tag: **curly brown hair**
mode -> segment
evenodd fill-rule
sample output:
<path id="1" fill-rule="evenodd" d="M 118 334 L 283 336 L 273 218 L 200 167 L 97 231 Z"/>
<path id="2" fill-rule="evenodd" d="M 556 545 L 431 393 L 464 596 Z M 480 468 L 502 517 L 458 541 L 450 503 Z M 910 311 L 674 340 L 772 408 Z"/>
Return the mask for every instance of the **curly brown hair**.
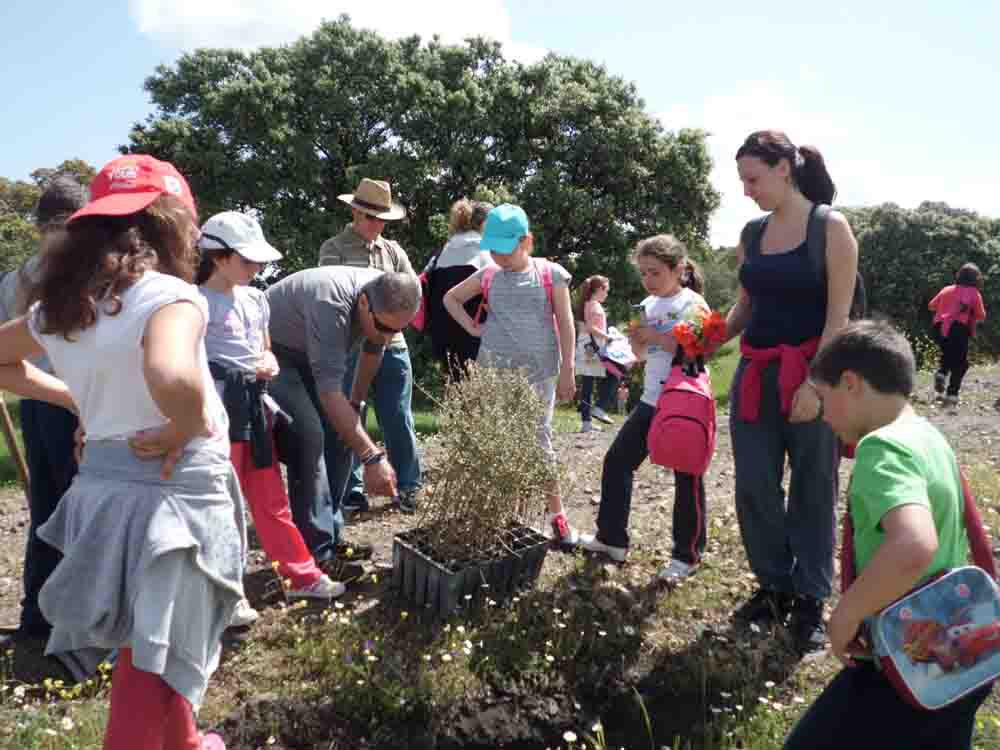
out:
<path id="1" fill-rule="evenodd" d="M 42 261 L 41 278 L 33 296 L 40 301 L 40 331 L 45 334 L 58 334 L 71 341 L 72 335 L 95 324 L 99 313 L 116 316 L 122 309 L 121 295 L 148 270 L 154 270 L 192 282 L 198 258 L 195 243 L 197 232 L 196 221 L 185 204 L 171 195 L 163 194 L 142 211 L 124 216 L 85 216 L 67 225 L 65 235 L 55 243 Z"/>

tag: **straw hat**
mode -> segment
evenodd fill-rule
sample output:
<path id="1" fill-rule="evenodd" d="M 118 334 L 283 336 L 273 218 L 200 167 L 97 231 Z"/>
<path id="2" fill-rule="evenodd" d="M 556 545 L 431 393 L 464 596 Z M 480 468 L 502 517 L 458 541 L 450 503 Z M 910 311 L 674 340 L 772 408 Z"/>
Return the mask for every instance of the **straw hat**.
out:
<path id="1" fill-rule="evenodd" d="M 363 178 L 353 194 L 345 194 L 338 196 L 339 200 L 373 217 L 385 220 L 397 220 L 405 217 L 405 209 L 399 204 L 392 201 L 390 186 L 388 182 Z"/>

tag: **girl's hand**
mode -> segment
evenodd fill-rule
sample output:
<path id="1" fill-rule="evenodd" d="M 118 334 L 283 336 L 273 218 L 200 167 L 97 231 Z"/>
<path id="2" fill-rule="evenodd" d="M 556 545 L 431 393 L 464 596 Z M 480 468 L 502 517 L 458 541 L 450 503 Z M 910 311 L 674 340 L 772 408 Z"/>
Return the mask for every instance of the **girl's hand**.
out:
<path id="1" fill-rule="evenodd" d="M 802 423 L 816 420 L 822 416 L 822 403 L 814 387 L 807 380 L 796 390 L 789 415 L 789 423 Z"/>
<path id="2" fill-rule="evenodd" d="M 630 329 L 629 334 L 630 341 L 641 346 L 647 346 L 650 344 L 658 343 L 658 335 L 656 330 L 652 327 L 640 325 Z"/>
<path id="3" fill-rule="evenodd" d="M 169 479 L 187 444 L 196 437 L 211 437 L 214 431 L 203 421 L 197 428 L 181 426 L 174 422 L 170 422 L 163 426 L 137 432 L 128 442 L 137 458 L 143 460 L 164 459 L 160 475 L 163 480 Z"/>
<path id="4" fill-rule="evenodd" d="M 566 402 L 570 401 L 574 398 L 576 389 L 575 378 L 575 370 L 571 367 L 564 367 L 560 372 L 557 386 L 556 395 L 558 401 Z"/>
<path id="5" fill-rule="evenodd" d="M 257 366 L 256 375 L 258 379 L 269 381 L 278 375 L 280 368 L 273 353 L 269 350 L 262 352 Z"/>
<path id="6" fill-rule="evenodd" d="M 86 440 L 86 433 L 82 424 L 79 424 L 74 433 L 74 459 L 78 466 L 82 462 L 83 452 Z"/>

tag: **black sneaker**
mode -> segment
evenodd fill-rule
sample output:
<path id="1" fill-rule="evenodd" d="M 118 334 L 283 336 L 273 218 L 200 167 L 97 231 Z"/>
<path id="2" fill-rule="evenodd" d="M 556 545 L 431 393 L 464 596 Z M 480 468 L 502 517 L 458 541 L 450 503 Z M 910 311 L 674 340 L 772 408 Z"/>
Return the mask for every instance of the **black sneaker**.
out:
<path id="1" fill-rule="evenodd" d="M 415 490 L 401 491 L 396 499 L 400 512 L 407 514 L 414 514 L 417 510 L 417 501 L 419 489 Z"/>
<path id="2" fill-rule="evenodd" d="M 934 377 L 934 389 L 937 394 L 943 394 L 946 386 L 946 373 L 940 372 L 935 372 Z"/>
<path id="3" fill-rule="evenodd" d="M 362 492 L 352 491 L 342 504 L 342 510 L 348 512 L 369 512 L 370 506 L 367 498 Z"/>
<path id="4" fill-rule="evenodd" d="M 804 654 L 822 650 L 827 646 L 826 628 L 823 616 L 823 601 L 809 596 L 801 596 L 796 598 L 790 614 L 789 627 L 795 646 L 800 653 Z"/>
<path id="5" fill-rule="evenodd" d="M 746 624 L 754 623 L 759 624 L 784 623 L 792 604 L 792 596 L 784 593 L 761 587 L 755 592 L 753 596 L 733 613 L 733 619 Z"/>

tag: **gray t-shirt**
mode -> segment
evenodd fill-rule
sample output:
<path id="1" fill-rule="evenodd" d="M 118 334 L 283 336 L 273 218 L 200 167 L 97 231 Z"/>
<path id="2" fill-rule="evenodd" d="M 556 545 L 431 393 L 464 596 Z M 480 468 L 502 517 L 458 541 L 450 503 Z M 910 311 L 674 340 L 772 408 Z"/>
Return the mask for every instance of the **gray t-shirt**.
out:
<path id="1" fill-rule="evenodd" d="M 262 291 L 249 286 L 235 286 L 230 294 L 223 293 L 201 286 L 199 290 L 208 303 L 209 317 L 205 338 L 206 349 L 209 362 L 217 362 L 226 367 L 255 372 L 264 349 L 265 337 L 270 317 L 267 299 Z"/>
<path id="2" fill-rule="evenodd" d="M 319 391 L 341 391 L 348 355 L 364 338 L 354 314 L 363 286 L 383 272 L 375 269 L 338 266 L 321 266 L 303 270 L 286 277 L 268 289 L 266 295 L 271 315 L 269 328 L 272 345 L 284 347 L 307 356 Z"/>
<path id="3" fill-rule="evenodd" d="M 567 288 L 572 277 L 561 265 L 542 259 L 533 259 L 532 266 L 524 272 L 496 271 L 488 293 L 489 314 L 484 325 L 477 362 L 487 366 L 522 369 L 530 381 L 534 383 L 558 375 L 560 368 L 560 354 L 552 307 L 535 264 L 539 262 L 548 263 L 551 268 L 553 288 Z M 481 269 L 472 276 L 480 280 L 487 269 Z"/>

